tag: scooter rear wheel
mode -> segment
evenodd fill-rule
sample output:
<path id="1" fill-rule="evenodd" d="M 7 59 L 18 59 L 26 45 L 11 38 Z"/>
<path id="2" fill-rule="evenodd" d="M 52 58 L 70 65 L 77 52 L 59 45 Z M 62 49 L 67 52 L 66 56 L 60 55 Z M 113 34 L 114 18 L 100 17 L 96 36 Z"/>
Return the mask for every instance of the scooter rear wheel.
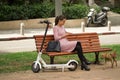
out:
<path id="1" fill-rule="evenodd" d="M 91 22 L 87 22 L 86 27 L 89 27 L 90 23 Z"/>
<path id="2" fill-rule="evenodd" d="M 73 61 L 74 62 L 70 62 L 69 65 L 75 66 L 72 68 L 67 68 L 71 71 L 75 71 L 77 68 L 77 63 Z"/>
<path id="3" fill-rule="evenodd" d="M 37 64 L 35 69 L 35 62 L 34 62 L 31 67 L 31 68 L 34 73 L 38 73 L 40 71 L 40 67 L 38 63 Z"/>
<path id="4" fill-rule="evenodd" d="M 104 18 L 103 18 L 100 24 L 103 26 L 106 26 L 108 21 L 108 18 L 106 17 Z"/>
<path id="5" fill-rule="evenodd" d="M 92 18 L 90 17 L 89 17 L 86 24 L 86 27 L 89 27 L 92 22 Z"/>

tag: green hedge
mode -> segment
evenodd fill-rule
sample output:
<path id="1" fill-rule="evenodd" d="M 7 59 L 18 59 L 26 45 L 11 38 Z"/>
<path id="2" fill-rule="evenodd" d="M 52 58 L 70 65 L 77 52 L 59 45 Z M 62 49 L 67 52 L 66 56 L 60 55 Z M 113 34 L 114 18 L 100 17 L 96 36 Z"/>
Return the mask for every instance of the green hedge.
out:
<path id="1" fill-rule="evenodd" d="M 4 21 L 15 20 L 21 20 L 28 19 L 41 18 L 52 17 L 54 14 L 53 13 L 55 9 L 54 10 L 54 5 L 50 4 L 43 5 L 45 4 L 41 5 L 36 4 L 34 5 L 29 5 L 25 6 L 27 5 L 15 6 L 10 6 L 8 5 L 0 6 L 0 21 Z"/>
<path id="2" fill-rule="evenodd" d="M 112 11 L 120 14 L 120 8 L 118 7 L 110 9 L 112 10 Z"/>
<path id="3" fill-rule="evenodd" d="M 11 5 L 18 5 L 31 4 L 41 3 L 46 2 L 51 2 L 48 0 L 0 0 L 0 4 L 1 4 L 5 5 L 3 4 Z"/>
<path id="4" fill-rule="evenodd" d="M 14 6 L 4 5 L 0 6 L 0 21 L 4 21 L 15 20 L 23 20 L 28 19 L 43 18 L 54 17 L 55 15 L 55 8 L 54 4 L 50 3 L 42 3 L 42 4 L 26 5 L 17 6 L 13 5 Z M 84 5 L 80 5 L 74 4 L 76 5 L 67 6 L 63 6 L 63 13 L 68 19 L 72 19 L 81 18 L 86 16 L 88 11 L 88 7 Z"/>
<path id="5" fill-rule="evenodd" d="M 79 5 L 75 4 L 75 5 L 63 7 L 63 14 L 69 19 L 73 19 L 82 18 L 86 16 L 87 16 L 88 10 L 89 8 L 87 6 L 83 5 Z"/>

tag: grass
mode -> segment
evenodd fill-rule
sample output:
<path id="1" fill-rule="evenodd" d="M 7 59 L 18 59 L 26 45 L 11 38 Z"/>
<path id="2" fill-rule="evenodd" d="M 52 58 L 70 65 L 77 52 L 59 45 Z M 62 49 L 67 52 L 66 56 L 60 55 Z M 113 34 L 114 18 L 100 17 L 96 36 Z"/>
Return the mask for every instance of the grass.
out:
<path id="1" fill-rule="evenodd" d="M 13 72 L 18 71 L 31 69 L 29 67 L 36 55 L 35 52 L 21 52 L 19 53 L 12 53 L 8 54 L 10 53 L 6 54 L 0 54 L 0 73 L 6 72 L 4 73 L 9 72 Z"/>
<path id="2" fill-rule="evenodd" d="M 31 70 L 31 66 L 32 62 L 36 60 L 37 54 L 37 52 L 19 52 L 15 53 L 10 53 L 0 54 L 0 73 L 7 73 L 20 71 Z M 66 63 L 68 60 L 73 59 L 80 61 L 79 60 L 77 56 L 78 55 L 67 55 L 65 56 L 56 56 L 55 59 L 55 63 Z M 107 45 L 102 47 L 108 47 L 114 49 L 112 50 L 117 52 L 117 60 L 120 60 L 120 52 L 119 48 L 120 50 L 120 45 L 119 44 L 115 45 Z M 91 61 L 94 61 L 94 54 L 85 54 L 86 58 Z M 48 56 L 46 55 L 44 55 L 42 56 L 44 60 L 48 63 L 50 62 L 48 61 L 50 61 Z"/>

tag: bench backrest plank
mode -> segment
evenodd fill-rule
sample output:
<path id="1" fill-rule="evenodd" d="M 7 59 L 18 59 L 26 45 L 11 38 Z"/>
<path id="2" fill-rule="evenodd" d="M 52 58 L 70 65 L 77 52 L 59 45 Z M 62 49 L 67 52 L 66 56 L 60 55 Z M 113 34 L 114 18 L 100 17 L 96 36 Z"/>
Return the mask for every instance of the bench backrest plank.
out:
<path id="1" fill-rule="evenodd" d="M 70 39 L 72 41 L 73 40 L 80 41 L 82 45 L 83 51 L 84 52 L 87 50 L 93 49 L 97 49 L 100 48 L 100 44 L 98 34 L 96 33 L 82 33 L 78 34 L 73 34 L 67 37 L 69 41 Z M 42 42 L 43 38 L 44 35 L 34 35 L 36 46 L 37 51 L 39 52 Z M 42 51 L 45 51 L 49 41 L 50 41 L 54 40 L 54 36 L 52 35 L 47 35 L 45 39 L 44 45 Z"/>

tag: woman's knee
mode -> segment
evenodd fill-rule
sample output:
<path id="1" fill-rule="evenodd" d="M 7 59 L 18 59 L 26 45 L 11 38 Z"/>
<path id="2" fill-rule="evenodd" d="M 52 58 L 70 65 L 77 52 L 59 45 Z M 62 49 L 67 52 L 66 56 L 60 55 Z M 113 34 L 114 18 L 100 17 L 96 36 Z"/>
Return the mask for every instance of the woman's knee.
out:
<path id="1" fill-rule="evenodd" d="M 81 42 L 77 42 L 77 46 L 80 46 L 81 48 Z"/>
<path id="2" fill-rule="evenodd" d="M 81 48 L 81 43 L 79 42 L 77 42 L 76 47 L 76 49 L 81 49 L 82 47 Z"/>

